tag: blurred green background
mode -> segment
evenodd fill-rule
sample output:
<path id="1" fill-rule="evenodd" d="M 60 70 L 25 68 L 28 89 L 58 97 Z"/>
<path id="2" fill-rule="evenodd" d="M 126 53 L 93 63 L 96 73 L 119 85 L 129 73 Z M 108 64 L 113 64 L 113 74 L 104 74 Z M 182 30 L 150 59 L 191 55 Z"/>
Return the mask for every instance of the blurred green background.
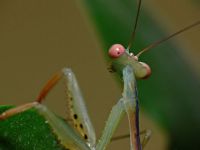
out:
<path id="1" fill-rule="evenodd" d="M 127 44 L 132 29 L 136 6 L 135 0 L 106 0 L 108 1 L 96 0 L 59 1 L 51 0 L 19 0 L 11 1 L 1 0 L 0 5 L 0 46 L 1 52 L 0 59 L 1 75 L 0 73 L 1 82 L 0 86 L 1 92 L 0 104 L 14 104 L 18 105 L 26 102 L 33 101 L 46 81 L 56 72 L 63 67 L 71 67 L 77 76 L 98 136 L 103 128 L 106 119 L 112 106 L 120 97 L 121 90 L 120 85 L 107 70 L 107 63 L 105 57 L 107 50 L 112 44 L 117 43 Z M 146 150 L 185 149 L 198 149 L 199 145 L 198 136 L 200 132 L 200 118 L 199 114 L 200 82 L 200 47 L 199 43 L 200 27 L 195 28 L 160 46 L 142 55 L 140 59 L 148 63 L 152 68 L 152 76 L 147 80 L 138 82 L 139 94 L 142 109 L 141 122 L 142 129 L 146 128 L 152 129 L 153 133 L 151 140 L 147 146 Z M 169 1 L 159 0 L 143 1 L 139 25 L 133 50 L 137 53 L 142 48 L 152 42 L 196 21 L 200 18 L 200 7 L 198 1 L 184 0 Z M 47 99 L 46 103 L 50 109 L 64 116 L 65 110 L 65 98 L 63 86 L 61 82 L 50 94 Z M 108 149 L 129 149 L 129 140 L 125 139 L 120 141 L 111 143 Z M 115 135 L 123 134 L 128 132 L 127 120 L 125 118 Z"/>

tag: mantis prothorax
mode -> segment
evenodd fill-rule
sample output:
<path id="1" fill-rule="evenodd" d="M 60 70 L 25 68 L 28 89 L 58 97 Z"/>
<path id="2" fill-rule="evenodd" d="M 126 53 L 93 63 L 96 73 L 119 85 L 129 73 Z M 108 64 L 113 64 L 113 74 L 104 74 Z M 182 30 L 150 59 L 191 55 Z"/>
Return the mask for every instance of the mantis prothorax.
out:
<path id="1" fill-rule="evenodd" d="M 5 121 L 3 120 L 8 119 L 14 115 L 21 113 L 32 108 L 36 109 L 40 115 L 44 117 L 47 121 L 53 132 L 57 137 L 60 142 L 66 149 L 83 150 L 104 150 L 111 140 L 114 132 L 123 116 L 127 113 L 129 121 L 131 142 L 131 149 L 136 150 L 141 150 L 148 140 L 149 135 L 143 142 L 140 142 L 139 121 L 139 111 L 137 91 L 136 79 L 143 79 L 148 77 L 151 73 L 151 69 L 147 64 L 138 61 L 138 57 L 144 52 L 177 35 L 195 26 L 200 24 L 200 21 L 199 21 L 180 30 L 179 31 L 148 46 L 135 56 L 129 52 L 130 47 L 135 35 L 140 10 L 141 6 L 141 0 L 140 0 L 138 5 L 136 21 L 132 35 L 127 50 L 120 44 L 116 44 L 112 46 L 109 50 L 109 56 L 112 58 L 111 67 L 112 70 L 118 72 L 122 75 L 124 83 L 124 88 L 123 92 L 122 97 L 112 109 L 101 137 L 97 142 L 94 129 L 87 112 L 81 92 L 74 74 L 69 68 L 65 68 L 50 79 L 41 91 L 36 101 L 29 103 L 23 105 L 15 108 L 10 109 L 4 112 L 0 116 L 0 121 Z M 67 111 L 67 122 L 65 122 L 59 118 L 53 113 L 47 109 L 44 105 L 41 104 L 44 99 L 48 93 L 52 88 L 62 77 L 65 79 L 68 106 Z M 145 132 L 147 136 L 151 132 Z"/>

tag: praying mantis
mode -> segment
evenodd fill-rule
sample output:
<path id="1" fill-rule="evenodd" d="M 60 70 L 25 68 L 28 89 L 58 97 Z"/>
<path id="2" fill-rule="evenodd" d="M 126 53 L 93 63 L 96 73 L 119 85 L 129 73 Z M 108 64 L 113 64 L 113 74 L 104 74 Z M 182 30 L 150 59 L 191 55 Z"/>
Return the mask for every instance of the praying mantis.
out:
<path id="1" fill-rule="evenodd" d="M 138 119 L 139 109 L 137 102 L 137 95 L 136 82 L 135 78 L 140 79 L 146 78 L 150 75 L 151 71 L 148 65 L 138 61 L 138 58 L 141 53 L 135 56 L 129 52 L 130 44 L 126 50 L 122 45 L 116 45 L 112 46 L 109 51 L 109 55 L 112 59 L 111 66 L 112 71 L 115 71 L 122 75 L 124 83 L 124 89 L 122 97 L 119 101 L 113 108 L 108 119 L 106 126 L 100 139 L 96 145 L 96 139 L 93 127 L 88 115 L 86 109 L 83 99 L 74 74 L 70 69 L 66 68 L 59 73 L 54 76 L 49 81 L 42 90 L 37 99 L 36 102 L 32 102 L 9 110 L 1 114 L 2 121 L 9 119 L 13 115 L 23 112 L 32 108 L 36 109 L 41 116 L 43 116 L 53 130 L 53 131 L 58 137 L 62 145 L 64 145 L 65 149 L 105 149 L 110 141 L 115 130 L 122 117 L 127 113 L 129 120 L 130 124 L 131 144 L 131 149 L 142 149 L 141 143 L 139 137 L 139 122 L 133 119 Z M 41 103 L 51 89 L 62 77 L 67 81 L 66 84 L 68 109 L 67 108 L 68 114 L 67 123 L 62 121 L 44 106 Z M 190 28 L 199 24 L 199 21 L 166 38 L 156 43 L 154 43 L 142 51 L 141 52 L 148 50 L 156 46 L 160 43 Z M 134 36 L 136 29 L 136 22 L 133 34 Z M 136 18 L 138 18 L 139 14 L 138 14 Z M 140 8 L 138 6 L 138 11 Z M 141 4 L 141 0 L 139 4 Z"/>

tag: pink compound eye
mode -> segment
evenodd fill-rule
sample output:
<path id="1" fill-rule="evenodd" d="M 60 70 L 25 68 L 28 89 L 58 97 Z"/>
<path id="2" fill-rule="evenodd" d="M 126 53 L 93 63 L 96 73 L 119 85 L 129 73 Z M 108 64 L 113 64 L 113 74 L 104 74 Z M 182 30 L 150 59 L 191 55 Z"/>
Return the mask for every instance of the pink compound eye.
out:
<path id="1" fill-rule="evenodd" d="M 114 44 L 114 46 L 113 44 L 109 50 L 109 52 L 108 52 L 110 57 L 115 58 L 117 58 L 125 52 L 125 48 L 120 44 Z"/>

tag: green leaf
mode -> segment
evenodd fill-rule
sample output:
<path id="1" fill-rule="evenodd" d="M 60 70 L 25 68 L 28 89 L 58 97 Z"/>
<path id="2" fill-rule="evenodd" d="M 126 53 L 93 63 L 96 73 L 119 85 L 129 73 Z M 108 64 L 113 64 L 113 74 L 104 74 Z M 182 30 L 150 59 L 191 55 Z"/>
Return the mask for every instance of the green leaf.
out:
<path id="1" fill-rule="evenodd" d="M 171 147 L 175 147 L 182 150 L 187 149 L 191 149 L 191 144 L 194 150 L 199 148 L 199 141 L 197 140 L 200 132 L 200 119 L 199 115 L 200 111 L 199 107 L 200 103 L 199 99 L 200 95 L 199 89 L 200 85 L 200 80 L 185 60 L 180 53 L 181 49 L 174 43 L 170 42 L 166 42 L 153 50 L 141 56 L 140 60 L 148 63 L 152 69 L 152 75 L 147 81 L 138 81 L 140 103 L 143 109 L 156 121 L 169 132 L 171 143 Z M 111 0 L 107 1 L 97 0 L 83 0 L 88 11 L 97 29 L 102 41 L 105 55 L 107 56 L 107 51 L 112 44 L 119 43 L 127 46 L 133 25 L 133 19 L 135 16 L 136 9 L 135 0 Z M 161 25 L 152 18 L 151 15 L 142 10 L 140 21 L 139 29 L 137 30 L 136 39 L 133 45 L 134 45 L 133 52 L 136 53 L 143 48 L 154 41 L 166 36 L 165 32 L 162 29 Z"/>
<path id="2" fill-rule="evenodd" d="M 38 113 L 35 109 L 31 109 L 29 110 L 24 112 L 7 119 L 2 121 L 0 121 L 0 150 L 36 150 L 34 149 L 41 150 L 46 150 L 44 149 L 53 150 L 64 150 L 63 146 L 59 144 L 59 142 L 56 137 L 53 133 L 49 125 L 45 122 L 44 118 L 40 115 Z M 0 106 L 0 114 L 11 107 L 12 106 Z"/>

